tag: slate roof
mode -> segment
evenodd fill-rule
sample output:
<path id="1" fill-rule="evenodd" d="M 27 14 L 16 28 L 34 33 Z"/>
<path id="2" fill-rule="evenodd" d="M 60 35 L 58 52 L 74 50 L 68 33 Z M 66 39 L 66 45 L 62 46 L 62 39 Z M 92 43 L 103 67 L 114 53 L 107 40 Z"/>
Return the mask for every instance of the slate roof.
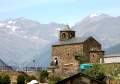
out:
<path id="1" fill-rule="evenodd" d="M 97 84 L 107 84 L 105 82 L 101 81 L 98 80 L 85 74 L 81 73 L 78 73 L 74 75 L 69 77 L 57 82 L 56 84 L 67 84 L 67 81 L 73 80 L 74 78 L 85 77 L 91 80 L 93 80 L 97 82 Z M 81 83 L 79 84 L 86 84 L 86 83 L 81 81 Z M 70 84 L 72 84 L 71 82 Z"/>
<path id="2" fill-rule="evenodd" d="M 63 41 L 59 41 L 53 44 L 53 46 L 62 45 L 73 44 L 82 43 L 88 39 L 92 37 L 75 37 L 77 38 L 73 38 L 68 40 Z"/>
<path id="3" fill-rule="evenodd" d="M 103 56 L 106 58 L 109 57 L 107 58 L 114 57 L 120 57 L 120 53 L 117 53 L 113 54 L 107 54 Z"/>

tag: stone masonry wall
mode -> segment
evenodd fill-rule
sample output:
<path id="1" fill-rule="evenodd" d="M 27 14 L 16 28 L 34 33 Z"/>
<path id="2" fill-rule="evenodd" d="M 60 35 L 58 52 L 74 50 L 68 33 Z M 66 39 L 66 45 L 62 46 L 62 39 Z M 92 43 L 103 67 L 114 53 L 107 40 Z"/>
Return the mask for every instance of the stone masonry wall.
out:
<path id="1" fill-rule="evenodd" d="M 76 73 L 79 71 L 79 65 L 78 61 L 75 60 L 74 54 L 78 52 L 83 52 L 83 44 L 70 44 L 72 45 L 68 45 L 54 46 L 52 48 L 52 59 L 57 58 L 58 58 L 58 62 L 59 68 L 58 68 L 60 73 L 66 75 L 64 74 L 68 75 L 69 73 L 69 75 L 73 73 L 75 74 Z"/>
<path id="2" fill-rule="evenodd" d="M 94 63 L 90 61 L 92 60 L 89 59 L 92 59 L 96 64 L 96 60 L 100 59 L 98 60 L 100 60 L 101 53 L 100 55 L 98 51 L 96 54 L 98 55 L 93 56 L 95 57 L 90 56 L 90 51 L 92 48 L 96 48 L 97 50 L 101 50 L 101 46 L 95 39 L 91 38 L 88 39 L 88 40 L 84 42 L 84 45 L 83 50 L 86 56 L 88 57 L 87 62 L 90 63 Z M 90 58 L 91 57 L 93 58 Z"/>
<path id="3" fill-rule="evenodd" d="M 102 52 L 96 51 L 91 51 L 90 54 L 90 62 L 93 63 L 100 63 L 100 59 L 102 55 L 103 56 Z"/>

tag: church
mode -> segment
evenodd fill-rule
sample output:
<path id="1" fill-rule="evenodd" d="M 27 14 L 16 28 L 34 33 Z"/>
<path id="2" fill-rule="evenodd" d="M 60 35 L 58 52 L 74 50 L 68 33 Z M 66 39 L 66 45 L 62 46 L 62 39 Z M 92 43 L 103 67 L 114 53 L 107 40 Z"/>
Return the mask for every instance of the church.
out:
<path id="1" fill-rule="evenodd" d="M 76 37 L 76 32 L 73 30 L 72 30 L 67 24 L 63 30 L 60 30 L 59 35 L 59 40 L 55 43 L 52 45 L 52 59 L 51 66 L 55 65 L 54 66 L 54 72 L 58 73 L 65 76 L 69 76 L 73 74 L 75 74 L 79 72 L 80 72 L 80 66 L 79 62 L 75 59 L 75 54 L 80 53 L 84 53 L 84 56 L 86 56 L 86 58 L 84 62 L 85 63 L 100 63 L 101 60 L 99 59 L 103 58 L 104 52 L 103 50 L 102 52 L 102 48 L 100 43 L 94 38 L 92 36 L 88 37 Z"/>

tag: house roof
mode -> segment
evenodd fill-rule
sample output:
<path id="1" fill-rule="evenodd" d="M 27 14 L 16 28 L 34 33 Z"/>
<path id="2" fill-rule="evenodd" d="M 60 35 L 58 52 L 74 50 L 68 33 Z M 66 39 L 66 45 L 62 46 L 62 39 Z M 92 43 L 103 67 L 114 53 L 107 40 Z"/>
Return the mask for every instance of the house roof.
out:
<path id="1" fill-rule="evenodd" d="M 53 45 L 53 46 L 62 45 L 73 44 L 82 43 L 86 41 L 88 39 L 92 37 L 90 36 L 88 37 L 80 37 L 72 38 L 68 40 L 63 41 L 59 41 L 54 44 Z"/>
<path id="2" fill-rule="evenodd" d="M 120 57 L 120 53 L 115 53 L 113 54 L 108 54 L 104 55 L 105 58 L 116 57 Z"/>
<path id="3" fill-rule="evenodd" d="M 98 80 L 94 78 L 82 73 L 79 73 L 74 75 L 69 77 L 57 82 L 56 84 L 66 84 L 64 83 L 72 79 L 81 77 L 85 77 L 91 80 L 93 80 L 99 83 L 100 84 L 105 84 L 105 82 L 101 81 Z M 83 83 L 85 82 L 81 83 L 81 84 L 85 84 Z"/>

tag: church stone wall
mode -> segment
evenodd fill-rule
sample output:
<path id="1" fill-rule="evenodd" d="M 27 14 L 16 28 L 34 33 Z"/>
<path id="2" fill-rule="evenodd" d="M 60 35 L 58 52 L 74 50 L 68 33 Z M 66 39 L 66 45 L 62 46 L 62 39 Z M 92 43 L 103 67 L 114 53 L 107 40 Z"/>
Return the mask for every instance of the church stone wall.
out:
<path id="1" fill-rule="evenodd" d="M 73 44 L 69 45 L 65 45 L 53 46 L 52 49 L 52 57 L 53 61 L 55 57 L 56 58 L 58 59 L 58 64 L 59 68 L 58 68 L 61 73 L 66 74 L 70 74 L 74 73 L 74 74 L 78 72 L 79 70 L 79 65 L 78 61 L 75 60 L 74 54 L 78 52 L 83 52 L 83 44 Z"/>
<path id="2" fill-rule="evenodd" d="M 102 58 L 104 52 L 100 51 L 102 52 L 98 51 L 91 51 L 90 54 L 90 62 L 93 63 L 100 63 L 100 59 Z"/>

